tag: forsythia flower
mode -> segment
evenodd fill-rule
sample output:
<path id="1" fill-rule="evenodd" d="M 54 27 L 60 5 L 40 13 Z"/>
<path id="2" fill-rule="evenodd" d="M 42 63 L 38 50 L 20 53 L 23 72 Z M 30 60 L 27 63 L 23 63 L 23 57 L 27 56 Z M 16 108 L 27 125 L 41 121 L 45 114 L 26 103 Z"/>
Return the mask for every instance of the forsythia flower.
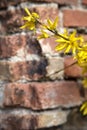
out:
<path id="1" fill-rule="evenodd" d="M 27 12 L 27 16 L 25 16 L 24 15 L 23 20 L 26 21 L 24 25 L 20 27 L 21 29 L 28 28 L 30 30 L 35 30 L 36 22 L 37 24 L 37 19 L 39 19 L 39 15 L 38 14 L 33 12 L 34 13 L 30 13 L 28 9 L 26 7 L 25 10 L 26 14 Z"/>
<path id="2" fill-rule="evenodd" d="M 73 54 L 77 54 L 76 53 L 78 49 L 80 45 L 81 46 L 83 42 L 83 38 L 79 36 L 80 37 L 76 37 L 76 31 L 72 32 L 74 33 L 68 34 L 67 30 L 65 30 L 64 35 L 63 33 L 59 39 L 59 36 L 57 40 L 56 40 L 58 43 L 57 47 L 56 45 L 56 50 L 59 51 L 64 50 L 65 53 L 67 53 L 71 51 L 72 51 Z"/>
<path id="3" fill-rule="evenodd" d="M 84 88 L 87 88 L 87 77 L 85 78 L 84 78 L 82 82 L 84 86 Z M 86 72 L 87 72 L 87 71 L 86 70 Z"/>
<path id="4" fill-rule="evenodd" d="M 84 45 L 80 50 L 79 48 L 78 54 L 77 52 L 76 58 L 78 62 L 79 66 L 84 67 L 86 67 L 87 69 L 86 65 L 87 67 L 87 46 L 84 47 Z"/>
<path id="5" fill-rule="evenodd" d="M 87 115 L 87 101 L 83 103 L 80 109 L 81 112 L 82 110 L 83 114 L 83 115 Z"/>
<path id="6" fill-rule="evenodd" d="M 49 37 L 49 34 L 43 30 L 41 30 L 41 34 L 42 33 L 38 38 L 38 39 L 47 38 Z"/>
<path id="7" fill-rule="evenodd" d="M 47 20 L 47 24 L 48 25 L 44 24 L 41 26 L 46 29 L 54 31 L 52 30 L 56 30 L 58 22 L 58 17 L 56 17 L 53 23 L 50 19 Z"/>

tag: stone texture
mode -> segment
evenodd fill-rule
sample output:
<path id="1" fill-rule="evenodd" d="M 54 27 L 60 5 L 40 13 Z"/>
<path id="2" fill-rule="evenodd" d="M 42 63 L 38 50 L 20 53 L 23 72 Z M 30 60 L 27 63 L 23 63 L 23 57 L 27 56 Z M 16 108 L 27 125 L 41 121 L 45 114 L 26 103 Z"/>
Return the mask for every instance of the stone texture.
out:
<path id="1" fill-rule="evenodd" d="M 64 26 L 67 27 L 87 27 L 87 17 L 85 17 L 87 14 L 87 12 L 82 10 L 83 11 L 79 10 L 65 10 L 63 11 L 64 15 L 63 13 L 64 17 Z"/>
<path id="2" fill-rule="evenodd" d="M 66 68 L 68 69 L 64 69 L 64 77 L 69 78 L 69 77 L 76 78 L 81 77 L 82 76 L 81 72 L 82 74 L 82 69 L 76 64 L 72 65 L 73 66 Z M 71 64 L 72 64 L 76 61 L 72 58 L 74 57 L 69 56 L 71 57 L 65 57 L 64 60 L 64 68 L 65 68 Z"/>
<path id="3" fill-rule="evenodd" d="M 48 128 L 52 126 L 55 126 L 60 125 L 66 122 L 67 120 L 67 116 L 69 112 L 66 109 L 65 111 L 60 109 L 56 110 L 51 110 L 43 112 L 33 112 L 28 110 L 22 109 L 23 110 L 19 109 L 15 109 L 13 110 L 6 110 L 4 111 L 0 110 L 0 130 L 3 130 L 1 129 L 6 130 L 34 130 L 38 128 L 46 128 L 44 127 Z"/>
<path id="4" fill-rule="evenodd" d="M 6 84 L 5 95 L 4 100 L 4 104 L 2 104 L 6 107 L 15 107 L 13 106 L 20 107 L 20 106 L 23 107 L 30 108 L 35 110 L 48 109 L 59 107 L 65 107 L 70 108 L 68 107 L 73 107 L 77 106 L 81 104 L 83 100 L 83 98 L 80 92 L 78 84 L 76 82 L 70 81 L 64 82 L 66 81 L 57 81 L 55 82 L 41 82 L 23 83 L 10 83 Z"/>

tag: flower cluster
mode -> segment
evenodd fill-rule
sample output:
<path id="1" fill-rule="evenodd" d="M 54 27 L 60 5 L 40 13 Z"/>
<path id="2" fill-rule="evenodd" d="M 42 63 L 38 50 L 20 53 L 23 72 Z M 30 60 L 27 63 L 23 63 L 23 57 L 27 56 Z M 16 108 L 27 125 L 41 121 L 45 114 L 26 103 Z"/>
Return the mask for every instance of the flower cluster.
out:
<path id="1" fill-rule="evenodd" d="M 35 30 L 36 29 L 36 25 L 39 18 L 39 15 L 36 13 L 35 12 L 31 13 L 30 12 L 26 7 L 25 10 L 26 14 L 27 12 L 27 16 L 25 16 L 24 15 L 23 20 L 26 21 L 24 25 L 20 27 L 21 29 L 28 28 L 30 30 Z"/>
<path id="2" fill-rule="evenodd" d="M 58 43 L 55 49 L 57 51 L 61 51 L 67 54 L 67 53 L 71 52 L 73 56 L 76 60 L 77 61 L 76 63 L 81 67 L 83 71 L 82 73 L 84 78 L 83 80 L 83 84 L 86 88 L 87 86 L 87 79 L 86 75 L 87 71 L 87 42 L 86 44 L 83 38 L 84 37 L 78 36 L 76 31 L 71 32 L 73 33 L 67 33 L 69 32 L 65 29 L 63 33 L 59 33 L 58 28 L 57 30 L 58 22 L 58 17 L 56 17 L 54 21 L 52 21 L 49 19 L 47 19 L 46 23 L 42 23 L 40 20 L 40 18 L 38 14 L 34 12 L 30 13 L 30 12 L 26 7 L 25 9 L 26 14 L 27 12 L 27 16 L 24 16 L 23 19 L 25 22 L 25 23 L 21 28 L 21 29 L 28 28 L 30 30 L 36 30 L 36 25 L 39 24 L 40 24 L 41 29 L 40 34 L 38 38 L 40 39 L 44 38 L 55 37 L 56 39 L 55 41 Z M 85 115 L 87 115 L 87 102 L 84 102 L 86 103 L 82 103 L 84 104 L 82 105 L 80 110 L 83 111 L 84 116 Z"/>

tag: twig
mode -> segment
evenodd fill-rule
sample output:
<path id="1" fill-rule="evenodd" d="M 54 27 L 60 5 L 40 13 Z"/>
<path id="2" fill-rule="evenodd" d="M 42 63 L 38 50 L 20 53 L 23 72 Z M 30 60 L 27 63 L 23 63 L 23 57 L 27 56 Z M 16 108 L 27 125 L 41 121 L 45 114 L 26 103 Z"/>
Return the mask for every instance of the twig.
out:
<path id="1" fill-rule="evenodd" d="M 66 67 L 54 72 L 47 76 L 48 77 L 52 75 L 60 72 L 66 69 L 67 69 L 77 63 L 77 61 L 76 61 L 71 64 L 67 66 Z"/>

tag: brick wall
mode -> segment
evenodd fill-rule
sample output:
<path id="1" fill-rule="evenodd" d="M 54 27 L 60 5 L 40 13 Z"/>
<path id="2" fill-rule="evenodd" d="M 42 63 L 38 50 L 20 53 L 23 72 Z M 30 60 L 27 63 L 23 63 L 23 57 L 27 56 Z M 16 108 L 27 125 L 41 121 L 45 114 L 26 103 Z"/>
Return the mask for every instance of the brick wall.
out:
<path id="1" fill-rule="evenodd" d="M 36 129 L 63 130 L 67 129 L 68 130 L 80 130 L 78 129 L 86 130 L 87 127 L 86 122 L 87 119 L 81 116 L 82 115 L 78 112 L 80 104 L 87 98 L 86 94 L 86 90 L 82 89 L 81 80 L 82 77 L 81 72 L 81 68 L 76 65 L 74 65 L 58 73 L 53 73 L 61 69 L 63 69 L 69 65 L 74 62 L 71 55 L 63 56 L 63 54 L 55 52 L 55 48 L 56 44 L 53 38 L 37 41 L 35 37 L 32 33 L 26 30 L 20 30 L 19 27 L 24 23 L 21 19 L 24 14 L 25 14 L 24 9 L 26 6 L 29 10 L 36 11 L 40 15 L 42 20 L 45 21 L 46 18 L 54 19 L 57 15 L 59 18 L 59 24 L 58 28 L 60 31 L 66 27 L 70 30 L 77 29 L 78 34 L 81 34 L 87 41 L 87 28 L 86 30 L 87 24 L 87 0 L 14 0 L 16 1 L 10 0 L 0 0 L 0 130 L 32 130 Z M 67 123 L 64 125 L 62 124 Z"/>

